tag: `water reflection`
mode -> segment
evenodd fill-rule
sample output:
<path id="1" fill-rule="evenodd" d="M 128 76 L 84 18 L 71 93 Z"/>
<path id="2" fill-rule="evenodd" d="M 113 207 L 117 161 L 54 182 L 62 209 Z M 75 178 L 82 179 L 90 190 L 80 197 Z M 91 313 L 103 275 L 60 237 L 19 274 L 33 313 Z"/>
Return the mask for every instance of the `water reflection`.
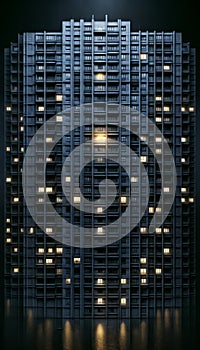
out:
<path id="1" fill-rule="evenodd" d="M 92 349 L 97 350 L 118 350 L 139 349 L 143 350 L 152 349 L 157 350 L 166 349 L 171 349 L 181 350 L 191 348 L 195 348 L 195 344 L 198 334 L 198 325 L 195 326 L 195 319 L 191 316 L 183 318 L 178 308 L 173 313 L 167 308 L 163 313 L 158 309 L 155 319 L 143 320 L 125 320 L 121 321 L 117 320 L 53 320 L 49 319 L 43 320 L 38 320 L 34 318 L 32 310 L 29 309 L 26 316 L 22 321 L 16 313 L 12 314 L 9 301 L 6 306 L 6 314 L 4 338 L 4 345 L 3 349 L 38 350 L 88 350 Z"/>

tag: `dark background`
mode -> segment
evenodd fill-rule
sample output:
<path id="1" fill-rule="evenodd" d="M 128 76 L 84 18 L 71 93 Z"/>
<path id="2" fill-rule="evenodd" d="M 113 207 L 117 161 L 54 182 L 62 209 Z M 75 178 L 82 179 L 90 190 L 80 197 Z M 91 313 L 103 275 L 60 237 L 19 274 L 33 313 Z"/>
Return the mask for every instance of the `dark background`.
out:
<path id="1" fill-rule="evenodd" d="M 197 179 L 197 217 L 200 217 L 200 209 L 198 207 L 200 192 L 200 123 L 199 114 L 200 106 L 199 102 L 200 82 L 200 41 L 199 37 L 200 29 L 200 19 L 197 0 L 112 0 L 18 0 L 3 1 L 0 6 L 0 110 L 0 195 L 0 230 L 2 230 L 0 234 L 0 273 L 1 271 L 0 285 L 3 286 L 3 253 L 2 249 L 3 243 L 3 207 L 4 203 L 3 186 L 3 105 L 3 49 L 9 46 L 9 43 L 17 40 L 17 34 L 28 31 L 61 31 L 61 21 L 73 18 L 78 20 L 82 18 L 89 21 L 94 13 L 96 20 L 104 19 L 105 14 L 109 15 L 110 20 L 114 20 L 119 18 L 132 21 L 132 31 L 143 30 L 164 30 L 171 31 L 175 30 L 183 33 L 183 39 L 185 42 L 190 41 L 192 46 L 197 49 L 197 157 L 196 161 Z M 200 249 L 200 241 L 198 234 L 200 227 L 200 218 L 197 222 L 197 301 L 200 300 L 200 279 L 199 275 L 200 267 L 200 261 L 199 257 Z M 0 297 L 0 314 L 3 315 L 3 294 Z M 200 315 L 200 303 L 197 303 L 197 315 Z M 4 290 L 1 288 L 1 294 Z"/>

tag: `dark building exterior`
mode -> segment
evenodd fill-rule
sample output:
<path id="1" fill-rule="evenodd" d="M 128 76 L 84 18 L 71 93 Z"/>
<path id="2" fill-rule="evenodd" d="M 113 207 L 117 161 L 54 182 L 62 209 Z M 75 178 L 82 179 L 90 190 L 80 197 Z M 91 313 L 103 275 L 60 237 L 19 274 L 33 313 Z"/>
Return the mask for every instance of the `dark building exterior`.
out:
<path id="1" fill-rule="evenodd" d="M 147 317 L 156 315 L 157 309 L 174 308 L 189 306 L 195 295 L 195 176 L 194 172 L 195 154 L 195 50 L 191 48 L 189 43 L 183 43 L 181 33 L 171 32 L 131 32 L 130 22 L 119 20 L 111 23 L 106 16 L 105 21 L 76 21 L 72 20 L 62 22 L 62 32 L 26 33 L 18 36 L 18 41 L 5 50 L 5 143 L 6 161 L 5 226 L 5 296 L 9 303 L 20 306 L 25 310 L 31 308 L 37 315 L 47 317 L 105 317 Z M 141 161 L 145 164 L 153 191 L 149 199 L 148 209 L 139 224 L 126 237 L 106 247 L 82 249 L 63 245 L 45 234 L 36 224 L 29 214 L 23 197 L 22 182 L 22 168 L 25 151 L 31 139 L 39 127 L 52 116 L 72 106 L 98 102 L 128 106 L 148 116 L 162 132 L 168 142 L 175 160 L 177 175 L 177 186 L 175 200 L 167 219 L 152 234 L 148 232 L 149 223 L 156 209 L 157 196 L 159 192 L 160 178 L 157 173 L 156 162 L 148 150 L 140 148 Z M 57 183 L 64 157 L 70 151 L 64 151 L 64 146 L 71 150 L 80 143 L 80 138 L 90 138 L 93 130 L 89 127 L 74 134 L 64 145 L 60 144 L 54 154 L 46 160 L 49 168 L 47 189 L 59 213 L 65 208 L 66 218 L 77 224 L 82 220 L 84 225 L 91 225 L 91 216 L 82 216 L 64 202 L 61 186 Z M 101 176 L 106 175 L 114 180 L 120 191 L 121 203 L 112 208 L 111 217 L 115 218 L 126 203 L 128 191 L 126 175 L 116 164 L 106 163 L 104 159 L 100 159 L 98 164 L 89 165 L 84 174 L 84 195 L 90 199 L 95 199 L 96 192 Z M 124 131 L 119 131 L 119 127 L 113 121 L 113 125 L 107 126 L 101 123 L 95 126 L 95 132 L 106 133 L 112 137 L 127 142 L 134 147 L 135 140 Z M 99 212 L 92 217 L 101 235 L 103 225 L 109 218 L 109 213 L 105 214 Z M 37 201 L 42 204 L 44 188 L 38 187 Z M 44 150 L 45 142 L 52 142 L 46 138 L 41 143 L 39 152 Z M 159 140 L 155 138 L 158 145 L 158 153 L 163 151 Z M 46 232 L 51 234 L 51 224 L 47 223 Z M 100 226 L 97 219 L 98 214 L 102 214 Z M 137 176 L 131 180 L 137 182 Z M 65 181 L 72 181 L 70 177 Z"/>

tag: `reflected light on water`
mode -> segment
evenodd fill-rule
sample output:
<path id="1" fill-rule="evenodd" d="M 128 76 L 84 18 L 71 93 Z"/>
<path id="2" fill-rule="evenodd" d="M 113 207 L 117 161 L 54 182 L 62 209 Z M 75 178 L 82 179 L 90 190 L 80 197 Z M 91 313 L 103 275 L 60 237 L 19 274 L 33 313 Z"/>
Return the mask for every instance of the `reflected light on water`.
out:
<path id="1" fill-rule="evenodd" d="M 170 313 L 169 309 L 165 309 L 164 312 L 164 320 L 165 330 L 169 329 L 170 327 L 170 322 L 171 324 L 170 319 Z"/>
<path id="2" fill-rule="evenodd" d="M 66 321 L 64 326 L 63 339 L 63 350 L 71 350 L 72 348 L 72 341 L 73 343 L 72 334 L 72 327 L 69 321 Z"/>
<path id="3" fill-rule="evenodd" d="M 44 338 L 45 348 L 49 350 L 53 350 L 53 325 L 52 320 L 45 320 L 44 329 Z"/>
<path id="4" fill-rule="evenodd" d="M 127 332 L 126 325 L 123 321 L 120 326 L 119 338 L 120 350 L 126 350 L 127 346 L 126 348 L 127 340 Z"/>
<path id="5" fill-rule="evenodd" d="M 142 321 L 140 327 L 140 333 L 141 345 L 141 349 L 147 349 L 148 343 L 148 334 L 147 323 L 146 321 Z"/>
<path id="6" fill-rule="evenodd" d="M 103 323 L 99 323 L 97 326 L 95 334 L 95 349 L 98 350 L 105 350 L 106 348 L 106 343 L 105 330 L 103 325 L 101 324 Z"/>

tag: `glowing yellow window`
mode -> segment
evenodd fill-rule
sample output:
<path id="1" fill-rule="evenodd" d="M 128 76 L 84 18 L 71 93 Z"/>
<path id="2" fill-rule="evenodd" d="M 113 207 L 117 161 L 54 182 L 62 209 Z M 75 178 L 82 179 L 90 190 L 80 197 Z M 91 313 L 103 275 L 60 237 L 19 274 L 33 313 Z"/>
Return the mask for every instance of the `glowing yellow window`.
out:
<path id="1" fill-rule="evenodd" d="M 14 197 L 13 201 L 16 203 L 19 202 L 19 198 L 18 197 Z"/>
<path id="2" fill-rule="evenodd" d="M 160 148 L 156 148 L 156 154 L 162 154 L 162 149 Z"/>
<path id="3" fill-rule="evenodd" d="M 146 264 L 147 259 L 145 258 L 140 258 L 140 263 L 142 264 Z"/>
<path id="4" fill-rule="evenodd" d="M 184 163 L 186 162 L 186 159 L 185 158 L 181 158 L 181 162 Z"/>
<path id="5" fill-rule="evenodd" d="M 157 213 L 161 213 L 161 211 L 162 211 L 160 207 L 157 207 L 156 210 Z"/>
<path id="6" fill-rule="evenodd" d="M 141 227 L 140 230 L 141 233 L 146 233 L 147 232 L 147 228 L 145 227 Z"/>
<path id="7" fill-rule="evenodd" d="M 164 187 L 163 191 L 166 193 L 169 193 L 170 189 L 169 187 Z"/>
<path id="8" fill-rule="evenodd" d="M 46 233 L 52 233 L 53 230 L 52 227 L 47 227 L 46 229 Z"/>
<path id="9" fill-rule="evenodd" d="M 53 253 L 53 248 L 48 248 L 48 253 Z"/>
<path id="10" fill-rule="evenodd" d="M 7 112 L 10 112 L 12 110 L 11 106 L 7 106 L 6 109 Z"/>
<path id="11" fill-rule="evenodd" d="M 103 304 L 103 299 L 102 298 L 98 298 L 97 301 L 98 304 Z"/>
<path id="12" fill-rule="evenodd" d="M 169 233 L 169 228 L 164 228 L 163 231 L 165 233 Z"/>
<path id="13" fill-rule="evenodd" d="M 104 81 L 106 79 L 106 75 L 103 73 L 98 73 L 95 75 L 95 79 L 97 80 Z"/>
<path id="14" fill-rule="evenodd" d="M 53 141 L 52 137 L 47 137 L 46 139 L 46 143 L 49 143 Z"/>
<path id="15" fill-rule="evenodd" d="M 71 181 L 71 177 L 70 176 L 66 176 L 65 180 L 66 182 L 70 182 Z"/>
<path id="16" fill-rule="evenodd" d="M 6 180 L 7 183 L 10 183 L 11 181 L 11 177 L 7 177 Z"/>
<path id="17" fill-rule="evenodd" d="M 46 264 L 53 264 L 53 259 L 48 259 L 47 257 L 46 262 Z"/>
<path id="18" fill-rule="evenodd" d="M 10 233 L 10 228 L 6 228 L 6 233 Z"/>
<path id="19" fill-rule="evenodd" d="M 169 71 L 170 70 L 170 66 L 168 65 L 164 65 L 164 71 Z"/>
<path id="20" fill-rule="evenodd" d="M 6 221 L 8 223 L 10 223 L 10 218 L 7 218 Z"/>
<path id="21" fill-rule="evenodd" d="M 44 254 L 44 248 L 38 248 L 38 253 L 40 254 Z"/>
<path id="22" fill-rule="evenodd" d="M 7 238 L 6 241 L 7 243 L 11 243 L 11 238 Z"/>
<path id="23" fill-rule="evenodd" d="M 125 278 L 121 278 L 121 284 L 126 284 L 127 282 Z"/>
<path id="24" fill-rule="evenodd" d="M 75 257 L 74 259 L 74 263 L 77 264 L 81 263 L 80 262 L 80 257 Z"/>
<path id="25" fill-rule="evenodd" d="M 98 227 L 97 229 L 97 233 L 101 234 L 102 232 L 103 234 L 103 228 L 102 227 Z"/>
<path id="26" fill-rule="evenodd" d="M 169 112 L 170 111 L 170 107 L 168 106 L 164 106 L 164 110 L 165 112 Z"/>
<path id="27" fill-rule="evenodd" d="M 58 254 L 62 254 L 63 250 L 63 248 L 59 247 L 56 248 L 56 253 Z"/>
<path id="28" fill-rule="evenodd" d="M 185 106 L 184 108 L 183 106 L 181 109 L 182 112 L 185 112 L 186 110 Z"/>
<path id="29" fill-rule="evenodd" d="M 154 213 L 154 207 L 149 207 L 149 213 Z"/>
<path id="30" fill-rule="evenodd" d="M 160 117 L 156 117 L 156 122 L 162 122 L 162 118 Z"/>
<path id="31" fill-rule="evenodd" d="M 138 182 L 138 177 L 131 177 L 131 182 L 136 183 Z"/>
<path id="32" fill-rule="evenodd" d="M 140 271 L 141 276 L 142 275 L 146 275 L 146 269 L 145 268 L 141 268 Z"/>
<path id="33" fill-rule="evenodd" d="M 184 193 L 188 192 L 187 191 L 187 188 L 181 188 L 181 192 Z"/>
<path id="34" fill-rule="evenodd" d="M 10 152 L 11 148 L 8 146 L 7 148 L 6 146 L 6 151 L 9 152 Z"/>
<path id="35" fill-rule="evenodd" d="M 194 203 L 194 198 L 189 198 L 189 202 L 192 203 Z"/>
<path id="36" fill-rule="evenodd" d="M 74 199 L 74 203 L 79 204 L 81 200 L 81 198 L 80 197 L 76 197 L 75 195 Z"/>
<path id="37" fill-rule="evenodd" d="M 107 138 L 107 134 L 103 133 L 96 133 L 98 134 L 94 134 L 94 141 L 97 142 L 106 142 Z"/>
<path id="38" fill-rule="evenodd" d="M 63 121 L 63 117 L 58 115 L 57 117 L 56 115 L 56 121 L 58 122 L 62 122 Z"/>
<path id="39" fill-rule="evenodd" d="M 190 107 L 189 110 L 189 112 L 194 112 L 194 107 Z"/>
<path id="40" fill-rule="evenodd" d="M 157 273 L 155 274 L 161 274 L 162 273 L 162 269 L 160 268 L 156 268 L 155 272 Z"/>
<path id="41" fill-rule="evenodd" d="M 14 158 L 14 162 L 17 162 L 15 163 L 19 162 L 19 158 L 15 157 L 17 158 Z"/>
<path id="42" fill-rule="evenodd" d="M 140 159 L 142 163 L 146 162 L 147 161 L 147 157 L 145 156 L 141 156 Z"/>
<path id="43" fill-rule="evenodd" d="M 144 278 L 141 279 L 141 284 L 146 284 L 147 280 Z"/>
<path id="44" fill-rule="evenodd" d="M 18 248 L 16 247 L 13 249 L 14 253 L 17 253 L 18 252 Z"/>
<path id="45" fill-rule="evenodd" d="M 146 141 L 147 137 L 146 139 L 146 136 L 140 136 L 141 141 Z"/>
<path id="46" fill-rule="evenodd" d="M 186 198 L 181 198 L 181 202 L 184 203 L 186 203 Z"/>
<path id="47" fill-rule="evenodd" d="M 97 213 L 103 213 L 103 208 L 102 207 L 98 207 L 97 209 Z"/>
<path id="48" fill-rule="evenodd" d="M 104 284 L 103 279 L 99 278 L 98 280 L 97 278 L 97 284 L 100 285 Z"/>
<path id="49" fill-rule="evenodd" d="M 66 278 L 66 284 L 71 284 L 71 279 L 70 278 Z"/>
<path id="50" fill-rule="evenodd" d="M 164 248 L 164 255 L 166 255 L 170 254 L 170 249 L 168 248 Z"/>
<path id="51" fill-rule="evenodd" d="M 44 110 L 44 106 L 38 106 L 38 110 L 39 112 L 43 112 Z"/>
<path id="52" fill-rule="evenodd" d="M 187 138 L 183 137 L 181 137 L 181 142 L 185 143 L 186 141 L 187 143 Z"/>
<path id="53" fill-rule="evenodd" d="M 143 53 L 140 55 L 140 59 L 142 60 L 146 60 L 147 58 L 147 54 Z"/>
<path id="54" fill-rule="evenodd" d="M 156 142 L 159 142 L 157 143 L 162 142 L 162 138 L 160 137 L 156 137 Z"/>
<path id="55" fill-rule="evenodd" d="M 127 198 L 123 196 L 121 198 L 121 202 L 122 204 L 126 204 L 127 200 Z"/>
<path id="56" fill-rule="evenodd" d="M 29 232 L 31 234 L 35 233 L 34 232 L 34 228 L 32 227 L 30 227 Z"/>
<path id="57" fill-rule="evenodd" d="M 160 96 L 156 96 L 156 101 L 161 101 L 162 99 L 162 97 Z"/>
<path id="58" fill-rule="evenodd" d="M 126 298 L 121 298 L 121 305 L 126 305 Z"/>
<path id="59" fill-rule="evenodd" d="M 13 271 L 14 273 L 18 273 L 19 272 L 19 268 L 14 268 Z"/>
<path id="60" fill-rule="evenodd" d="M 56 101 L 58 102 L 62 102 L 63 98 L 63 96 L 59 94 L 57 95 L 56 96 Z"/>

